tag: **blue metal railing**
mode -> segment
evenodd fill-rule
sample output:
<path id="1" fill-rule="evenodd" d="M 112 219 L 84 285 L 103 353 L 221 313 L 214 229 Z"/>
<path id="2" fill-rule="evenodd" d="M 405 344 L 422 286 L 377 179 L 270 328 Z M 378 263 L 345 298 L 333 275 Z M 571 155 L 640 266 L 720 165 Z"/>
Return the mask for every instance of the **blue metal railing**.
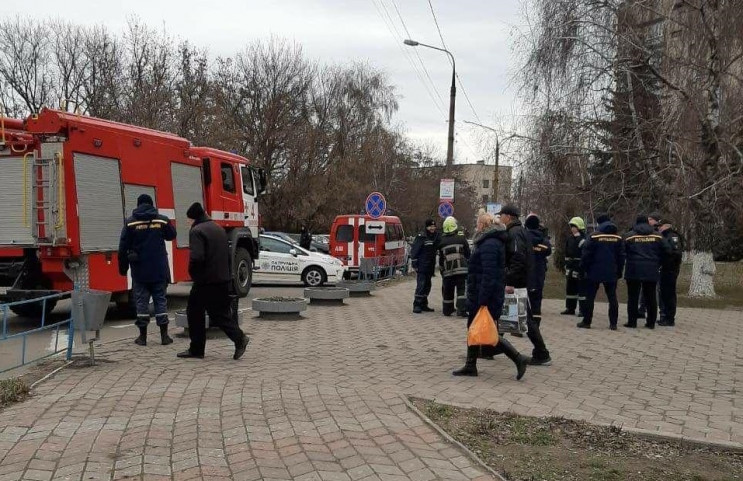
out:
<path id="1" fill-rule="evenodd" d="M 0 313 L 2 317 L 2 330 L 0 334 L 0 346 L 10 344 L 16 340 L 21 339 L 20 356 L 20 363 L 9 366 L 0 366 L 0 373 L 12 370 L 30 363 L 35 362 L 65 351 L 67 360 L 71 359 L 74 335 L 74 328 L 71 312 L 66 319 L 47 324 L 47 303 L 52 301 L 56 302 L 62 299 L 71 297 L 70 291 L 31 299 L 0 304 Z M 9 334 L 8 323 L 12 313 L 11 307 L 23 305 L 37 304 L 41 303 L 41 320 L 40 327 L 20 332 Z M 27 338 L 42 332 L 54 332 L 53 348 L 41 355 L 27 359 Z M 63 328 L 67 330 L 67 344 L 60 348 L 60 332 Z"/>

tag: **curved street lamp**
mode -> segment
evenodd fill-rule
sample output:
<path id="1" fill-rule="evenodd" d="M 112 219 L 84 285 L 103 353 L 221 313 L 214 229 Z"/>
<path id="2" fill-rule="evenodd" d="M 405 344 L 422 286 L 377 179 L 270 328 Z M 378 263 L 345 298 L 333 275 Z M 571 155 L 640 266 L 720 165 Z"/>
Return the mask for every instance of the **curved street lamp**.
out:
<path id="1" fill-rule="evenodd" d="M 455 114 L 455 106 L 456 88 L 455 81 L 456 75 L 455 64 L 455 60 L 451 52 L 445 49 L 426 44 L 410 39 L 405 39 L 403 44 L 414 47 L 421 46 L 444 52 L 449 55 L 452 62 L 452 78 L 450 91 L 449 121 L 446 165 L 449 167 L 453 165 L 454 124 Z"/>

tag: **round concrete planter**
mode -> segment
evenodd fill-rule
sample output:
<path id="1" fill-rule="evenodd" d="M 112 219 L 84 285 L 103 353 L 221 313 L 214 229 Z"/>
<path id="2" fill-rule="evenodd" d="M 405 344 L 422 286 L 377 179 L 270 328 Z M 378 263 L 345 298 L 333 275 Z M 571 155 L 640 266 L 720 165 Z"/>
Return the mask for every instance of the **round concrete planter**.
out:
<path id="1" fill-rule="evenodd" d="M 260 317 L 266 319 L 288 319 L 299 318 L 299 314 L 307 309 L 307 300 L 304 298 L 257 298 L 252 300 L 252 310 L 258 312 Z"/>
<path id="2" fill-rule="evenodd" d="M 356 297 L 369 296 L 375 288 L 374 282 L 370 281 L 344 281 L 337 284 L 337 287 L 347 288 L 351 297 Z"/>
<path id="3" fill-rule="evenodd" d="M 306 288 L 304 291 L 304 296 L 309 299 L 311 304 L 343 304 L 343 300 L 349 297 L 350 294 L 348 289 L 343 287 L 318 287 L 314 288 Z"/>

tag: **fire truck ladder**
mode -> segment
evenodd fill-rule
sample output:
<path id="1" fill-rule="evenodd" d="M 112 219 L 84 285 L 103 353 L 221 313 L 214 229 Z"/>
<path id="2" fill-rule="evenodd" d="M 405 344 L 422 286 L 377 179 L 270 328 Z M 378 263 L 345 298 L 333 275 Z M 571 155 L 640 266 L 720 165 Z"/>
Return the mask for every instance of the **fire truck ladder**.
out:
<path id="1" fill-rule="evenodd" d="M 64 228 L 64 190 L 63 157 L 61 152 L 57 152 L 50 158 L 34 157 L 31 176 L 32 180 L 31 199 L 24 199 L 24 213 L 28 204 L 32 205 L 32 233 L 39 246 L 55 246 L 58 241 L 58 233 Z M 24 158 L 24 172 L 27 167 L 27 157 L 34 154 L 27 154 Z"/>

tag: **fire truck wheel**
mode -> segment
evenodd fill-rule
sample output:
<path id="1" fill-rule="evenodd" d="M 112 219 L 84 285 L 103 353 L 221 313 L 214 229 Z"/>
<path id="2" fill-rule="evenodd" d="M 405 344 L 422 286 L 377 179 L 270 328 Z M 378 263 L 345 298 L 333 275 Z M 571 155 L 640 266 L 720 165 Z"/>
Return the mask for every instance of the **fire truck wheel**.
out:
<path id="1" fill-rule="evenodd" d="M 233 268 L 234 282 L 239 297 L 246 297 L 250 290 L 252 282 L 252 260 L 249 252 L 243 248 L 237 248 L 235 254 Z"/>
<path id="2" fill-rule="evenodd" d="M 306 268 L 302 275 L 302 281 L 306 287 L 318 287 L 322 285 L 325 281 L 326 276 L 324 271 L 321 268 L 314 266 Z"/>
<path id="3" fill-rule="evenodd" d="M 42 315 L 42 302 L 34 302 L 36 303 L 23 304 L 10 307 L 10 310 L 20 317 L 31 318 L 40 320 Z M 47 317 L 52 312 L 56 305 L 57 301 L 55 300 L 47 300 L 45 309 Z"/>

